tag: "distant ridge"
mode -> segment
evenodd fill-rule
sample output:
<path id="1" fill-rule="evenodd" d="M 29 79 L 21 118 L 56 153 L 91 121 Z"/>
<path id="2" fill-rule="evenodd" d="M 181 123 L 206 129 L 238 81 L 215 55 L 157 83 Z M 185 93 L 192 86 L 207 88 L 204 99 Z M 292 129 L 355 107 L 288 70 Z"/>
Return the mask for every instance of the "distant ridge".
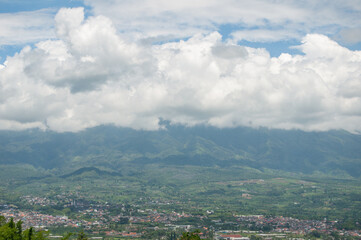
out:
<path id="1" fill-rule="evenodd" d="M 306 132 L 298 130 L 284 130 L 276 129 L 239 127 L 235 128 L 219 128 L 203 126 L 188 127 L 179 125 L 167 125 L 164 129 L 153 131 L 137 130 L 112 126 L 101 126 L 74 133 L 58 133 L 50 131 L 33 130 L 21 131 L 0 131 L 0 165 L 18 165 L 25 164 L 62 174 L 72 172 L 61 177 L 68 177 L 88 171 L 93 171 L 97 174 L 115 176 L 120 174 L 127 175 L 131 172 L 137 172 L 152 165 L 165 166 L 196 166 L 212 168 L 248 167 L 263 171 L 265 169 L 278 170 L 294 173 L 311 174 L 316 172 L 336 176 L 361 178 L 361 134 L 355 134 L 340 130 L 336 130 L 324 132 Z M 103 169 L 110 169 L 110 171 L 100 170 L 96 167 Z"/>
<path id="2" fill-rule="evenodd" d="M 93 167 L 86 167 L 78 169 L 77 170 L 68 174 L 66 174 L 59 177 L 64 178 L 66 178 L 74 176 L 80 175 L 86 172 L 90 172 L 94 171 L 96 174 L 104 176 L 104 175 L 113 176 L 122 176 L 122 174 L 114 172 L 110 172 L 98 169 L 99 168 Z"/>

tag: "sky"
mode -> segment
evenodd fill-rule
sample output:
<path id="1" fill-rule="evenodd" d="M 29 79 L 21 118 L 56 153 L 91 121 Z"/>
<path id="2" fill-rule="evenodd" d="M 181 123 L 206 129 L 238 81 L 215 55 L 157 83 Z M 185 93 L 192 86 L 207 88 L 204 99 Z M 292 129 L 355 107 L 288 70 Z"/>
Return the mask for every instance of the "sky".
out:
<path id="1" fill-rule="evenodd" d="M 162 127 L 161 121 L 189 126 L 204 125 L 226 128 L 241 126 L 318 131 L 341 129 L 358 134 L 361 130 L 361 7 L 360 0 L 186 0 L 180 1 L 152 0 L 0 0 L 0 130 L 18 130 L 37 128 L 63 132 L 70 131 L 74 132 L 105 124 L 137 129 L 156 130 Z"/>

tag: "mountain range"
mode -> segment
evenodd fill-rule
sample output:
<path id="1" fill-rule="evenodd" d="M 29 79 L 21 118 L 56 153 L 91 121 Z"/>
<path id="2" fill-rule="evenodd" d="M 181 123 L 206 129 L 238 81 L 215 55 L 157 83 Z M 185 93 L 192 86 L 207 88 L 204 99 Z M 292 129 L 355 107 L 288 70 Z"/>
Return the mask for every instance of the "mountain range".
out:
<path id="1" fill-rule="evenodd" d="M 324 174 L 345 176 L 356 178 L 361 177 L 361 135 L 339 130 L 323 132 L 307 132 L 299 130 L 282 130 L 263 128 L 254 128 L 244 127 L 220 129 L 215 127 L 201 126 L 189 127 L 165 123 L 162 130 L 153 131 L 137 130 L 112 126 L 101 126 L 74 133 L 59 133 L 34 129 L 22 131 L 0 131 L 0 165 L 25 165 L 53 171 L 60 176 L 67 176 L 82 168 L 88 169 L 98 169 L 99 173 L 105 173 L 101 171 L 111 170 L 111 174 L 116 174 L 126 167 L 131 165 L 136 170 L 138 165 L 142 167 L 157 164 L 161 166 L 181 166 L 185 165 L 224 168 L 230 168 L 234 166 L 241 166 L 262 170 L 268 169 L 294 173 L 309 174 L 320 172 Z"/>

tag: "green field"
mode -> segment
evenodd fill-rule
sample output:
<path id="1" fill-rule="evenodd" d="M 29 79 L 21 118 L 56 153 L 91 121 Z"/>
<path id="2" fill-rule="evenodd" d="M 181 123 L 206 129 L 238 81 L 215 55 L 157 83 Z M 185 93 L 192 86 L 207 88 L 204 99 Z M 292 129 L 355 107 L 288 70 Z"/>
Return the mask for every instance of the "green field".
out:
<path id="1" fill-rule="evenodd" d="M 254 214 L 286 216 L 304 219 L 323 219 L 344 221 L 350 219 L 354 222 L 361 221 L 361 181 L 353 179 L 341 179 L 299 174 L 293 174 L 268 171 L 261 171 L 249 168 L 218 168 L 189 166 L 167 167 L 154 164 L 141 169 L 136 172 L 134 168 L 129 167 L 121 176 L 113 176 L 109 170 L 96 171 L 92 169 L 68 175 L 66 177 L 50 176 L 48 172 L 39 170 L 11 165 L 3 165 L 2 169 L 14 176 L 23 176 L 10 178 L 2 176 L 1 199 L 2 203 L 24 204 L 17 200 L 22 195 L 42 196 L 51 199 L 60 194 L 75 196 L 79 199 L 115 204 L 137 204 L 147 208 L 154 201 L 170 203 L 156 206 L 157 208 L 182 211 L 192 213 L 199 212 L 203 213 L 208 210 L 213 210 L 216 216 L 230 216 L 236 214 Z M 57 213 L 70 210 L 58 206 L 56 207 L 38 208 L 51 213 Z M 33 177 L 38 170 L 38 178 Z M 128 171 L 129 175 L 125 175 Z"/>
<path id="2" fill-rule="evenodd" d="M 68 203 L 73 201 L 110 206 L 110 214 L 140 214 L 148 209 L 155 209 L 164 213 L 178 212 L 198 216 L 175 221 L 177 224 L 211 226 L 213 221 L 235 222 L 235 215 L 247 215 L 282 216 L 303 219 L 336 221 L 339 229 L 360 229 L 361 215 L 361 135 L 340 131 L 318 132 L 287 131 L 262 128 L 258 129 L 247 128 L 221 129 L 205 127 L 166 126 L 167 130 L 151 131 L 140 131 L 110 126 L 102 126 L 75 133 L 57 133 L 49 131 L 32 130 L 16 132 L 12 131 L 0 131 L 0 206 L 12 204 L 20 209 L 33 210 L 53 215 L 65 215 L 71 217 L 79 216 L 79 208 Z M 45 198 L 53 204 L 30 204 L 24 200 L 24 196 Z M 234 225 L 230 224 L 223 227 L 233 229 Z M 159 226 L 153 222 L 150 227 Z"/>

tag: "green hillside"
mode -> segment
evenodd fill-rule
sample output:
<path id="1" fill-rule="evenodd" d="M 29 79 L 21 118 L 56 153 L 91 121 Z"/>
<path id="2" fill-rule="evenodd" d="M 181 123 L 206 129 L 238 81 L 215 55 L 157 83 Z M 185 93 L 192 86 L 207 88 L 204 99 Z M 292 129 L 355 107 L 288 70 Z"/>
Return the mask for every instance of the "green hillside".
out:
<path id="1" fill-rule="evenodd" d="M 188 165 L 214 167 L 229 167 L 234 166 L 249 167 L 261 170 L 268 169 L 280 170 L 290 172 L 311 174 L 315 172 L 344 176 L 361 177 L 361 136 L 343 131 L 315 132 L 305 132 L 297 130 L 272 130 L 264 128 L 257 129 L 247 128 L 221 129 L 210 127 L 199 127 L 167 126 L 167 130 L 151 131 L 140 131 L 109 126 L 102 126 L 75 133 L 57 133 L 49 131 L 32 130 L 16 132 L 12 131 L 0 131 L 0 164 L 25 164 L 44 169 L 57 169 L 59 175 L 68 173 L 82 167 L 96 167 L 120 170 L 127 166 L 154 164 L 183 166 Z"/>
<path id="2" fill-rule="evenodd" d="M 152 131 L 140 131 L 109 126 L 102 126 L 75 133 L 57 133 L 48 131 L 32 130 L 16 132 L 6 131 L 0 132 L 0 204 L 14 204 L 23 208 L 29 208 L 56 215 L 73 214 L 78 210 L 60 204 L 44 207 L 27 205 L 21 200 L 23 196 L 45 197 L 57 201 L 58 196 L 75 196 L 80 201 L 91 201 L 115 204 L 123 203 L 152 208 L 155 201 L 164 209 L 191 212 L 195 214 L 211 209 L 224 217 L 234 214 L 257 214 L 287 216 L 309 219 L 325 219 L 342 220 L 341 223 L 351 221 L 355 224 L 361 221 L 361 178 L 361 136 L 343 131 L 317 132 L 310 132 L 244 128 L 222 129 L 202 127 L 166 126 L 166 130 Z"/>

